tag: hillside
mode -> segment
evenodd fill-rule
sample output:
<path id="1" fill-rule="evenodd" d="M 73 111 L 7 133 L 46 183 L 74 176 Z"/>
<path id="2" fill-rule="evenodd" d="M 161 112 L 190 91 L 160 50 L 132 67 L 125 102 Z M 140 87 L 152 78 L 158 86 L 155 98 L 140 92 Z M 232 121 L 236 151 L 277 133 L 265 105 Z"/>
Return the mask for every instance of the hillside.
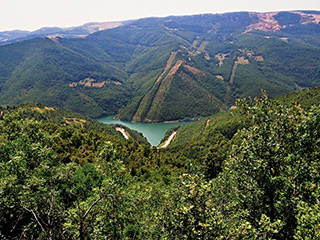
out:
<path id="1" fill-rule="evenodd" d="M 130 137 L 130 140 L 136 141 L 140 144 L 150 145 L 146 138 L 136 131 L 128 128 L 124 126 L 117 124 L 104 124 L 100 122 L 80 114 L 72 112 L 68 110 L 62 108 L 52 107 L 46 106 L 40 103 L 34 102 L 25 102 L 25 103 L 17 105 L 10 107 L 9 106 L 2 108 L 0 106 L 0 119 L 8 112 L 16 112 L 20 111 L 21 116 L 19 117 L 26 119 L 30 119 L 42 122 L 45 125 L 55 124 L 61 127 L 71 127 L 84 132 L 94 131 L 99 133 L 104 132 L 104 133 L 119 139 L 123 140 L 122 136 L 116 129 L 120 127 L 125 129 Z"/>
<path id="2" fill-rule="evenodd" d="M 110 127 L 65 110 L 46 106 L 36 103 L 30 103 L 0 109 L 0 236 L 5 239 L 183 239 L 261 239 L 298 239 L 319 238 L 319 212 L 320 180 L 319 155 L 320 107 L 302 109 L 297 105 L 285 106 L 267 98 L 266 92 L 262 92 L 262 98 L 237 100 L 237 111 L 219 113 L 206 119 L 179 129 L 174 142 L 185 140 L 170 151 L 151 147 L 131 139 L 126 139 Z M 182 132 L 186 138 L 181 138 Z"/>
<path id="3" fill-rule="evenodd" d="M 113 105 L 120 103 L 111 99 L 119 96 L 108 94 L 111 90 L 114 93 L 118 91 L 124 95 L 130 95 L 122 85 L 122 81 L 127 76 L 124 72 L 85 57 L 49 39 L 34 39 L 15 44 L 3 46 L 0 50 L 0 57 L 2 60 L 0 67 L 1 74 L 0 87 L 1 90 L 0 101 L 3 105 L 13 105 L 27 101 L 36 101 L 47 105 L 61 107 L 68 109 L 72 109 L 79 113 L 83 113 L 89 116 L 95 116 L 103 113 L 114 114 L 119 107 Z M 98 105 L 98 99 L 92 99 L 91 95 L 92 89 L 97 89 L 94 93 L 96 97 L 100 97 L 100 102 L 112 102 L 108 106 L 104 105 L 106 110 L 102 109 L 103 104 Z M 73 82 L 79 83 L 80 89 L 76 91 L 77 87 Z M 87 90 L 82 88 L 86 84 L 90 84 Z M 124 97 L 121 101 L 127 101 Z"/>
<path id="4" fill-rule="evenodd" d="M 84 38 L 77 39 L 69 38 L 34 39 L 0 47 L 1 64 L 0 69 L 0 105 L 16 104 L 26 101 L 37 101 L 45 104 L 66 108 L 89 116 L 114 115 L 123 120 L 150 122 L 157 122 L 205 117 L 230 108 L 237 98 L 260 95 L 260 89 L 266 89 L 271 98 L 319 85 L 320 43 L 318 39 L 320 32 L 319 20 L 320 12 L 300 12 L 254 13 L 243 12 L 238 13 L 196 15 L 192 16 L 141 19 L 116 28 L 96 32 Z"/>
<path id="5" fill-rule="evenodd" d="M 303 91 L 290 94 L 282 96 L 276 99 L 282 104 L 285 105 L 290 105 L 299 104 L 302 108 L 306 109 L 310 109 L 311 107 L 315 105 L 316 106 L 320 105 L 320 86 L 319 86 L 309 89 L 304 89 Z"/>
<path id="6" fill-rule="evenodd" d="M 211 176 L 212 167 L 215 168 L 221 164 L 226 155 L 225 155 L 229 148 L 235 133 L 244 127 L 249 127 L 238 109 L 234 109 L 219 113 L 187 125 L 178 128 L 168 130 L 164 139 L 166 139 L 173 131 L 177 132 L 174 138 L 166 149 L 166 150 L 174 153 L 179 152 L 186 156 L 187 158 L 196 159 L 204 166 L 204 170 Z M 306 111 L 308 111 L 313 107 L 320 106 L 320 97 L 319 86 L 313 88 L 285 95 L 272 100 L 286 107 L 300 107 Z M 208 161 L 213 161 L 214 158 L 216 162 L 214 166 L 209 166 Z"/>

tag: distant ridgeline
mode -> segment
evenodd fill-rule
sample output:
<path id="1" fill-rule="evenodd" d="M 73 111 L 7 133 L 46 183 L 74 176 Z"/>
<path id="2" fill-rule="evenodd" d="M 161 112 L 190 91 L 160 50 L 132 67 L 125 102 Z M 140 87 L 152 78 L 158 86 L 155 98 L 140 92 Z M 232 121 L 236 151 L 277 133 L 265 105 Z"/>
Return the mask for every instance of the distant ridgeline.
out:
<path id="1" fill-rule="evenodd" d="M 289 93 L 320 85 L 320 12 L 295 11 L 297 12 L 254 13 L 249 12 L 158 18 L 149 18 L 113 25 L 111 29 L 96 32 L 81 38 L 62 38 L 65 36 L 53 31 L 44 38 L 36 38 L 5 45 L 0 47 L 0 105 L 13 105 L 28 101 L 36 101 L 51 106 L 62 107 L 88 116 L 115 115 L 124 120 L 147 122 L 156 122 L 187 119 L 210 115 L 230 108 L 238 97 L 259 96 L 261 89 L 265 89 L 271 97 L 276 97 Z"/>

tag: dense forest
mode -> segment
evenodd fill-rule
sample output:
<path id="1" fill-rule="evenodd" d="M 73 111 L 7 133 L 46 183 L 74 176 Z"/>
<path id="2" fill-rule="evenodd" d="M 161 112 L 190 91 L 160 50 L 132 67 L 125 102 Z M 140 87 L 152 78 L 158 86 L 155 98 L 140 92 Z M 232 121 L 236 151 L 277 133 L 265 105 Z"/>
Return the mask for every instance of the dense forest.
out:
<path id="1" fill-rule="evenodd" d="M 237 109 L 216 115 L 198 122 L 180 128 L 170 149 L 157 149 L 142 141 L 138 142 L 133 138 L 126 140 L 110 126 L 101 124 L 64 110 L 31 103 L 1 109 L 0 132 L 0 196 L 0 235 L 6 239 L 318 239 L 320 235 L 319 200 L 320 188 L 319 183 L 320 173 L 319 157 L 320 107 L 306 104 L 303 109 L 295 102 L 297 95 L 286 96 L 286 105 L 280 104 L 281 100 L 269 100 L 265 91 L 261 98 L 237 99 Z M 187 129 L 193 144 L 180 143 L 181 136 L 185 136 Z M 318 104 L 315 97 L 313 104 Z"/>

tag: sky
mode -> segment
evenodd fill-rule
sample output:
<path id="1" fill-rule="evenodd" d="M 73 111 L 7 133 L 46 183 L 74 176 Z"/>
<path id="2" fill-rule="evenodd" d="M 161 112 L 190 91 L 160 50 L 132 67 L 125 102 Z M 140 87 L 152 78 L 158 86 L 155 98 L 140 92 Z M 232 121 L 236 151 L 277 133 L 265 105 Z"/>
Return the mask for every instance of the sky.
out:
<path id="1" fill-rule="evenodd" d="M 188 15 L 208 13 L 220 13 L 241 11 L 267 12 L 289 10 L 320 10 L 320 0 L 111 0 L 16 0 L 0 0 L 0 31 L 15 30 L 36 30 L 42 27 L 64 27 L 79 26 L 89 22 L 105 22 L 129 20 L 147 17 L 162 17 L 174 15 Z"/>

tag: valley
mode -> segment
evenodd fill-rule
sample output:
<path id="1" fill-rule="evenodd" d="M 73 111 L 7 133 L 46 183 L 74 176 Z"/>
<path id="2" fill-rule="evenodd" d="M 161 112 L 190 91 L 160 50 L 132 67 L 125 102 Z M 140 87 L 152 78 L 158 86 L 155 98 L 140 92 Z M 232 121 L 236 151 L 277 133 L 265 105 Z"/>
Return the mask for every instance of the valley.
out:
<path id="1" fill-rule="evenodd" d="M 9 239 L 260 239 L 320 239 L 320 133 L 320 11 L 293 11 L 289 12 L 260 13 L 242 12 L 140 19 L 116 25 L 104 25 L 110 29 L 102 30 L 99 23 L 72 32 L 78 36 L 72 38 L 68 29 L 62 37 L 59 29 L 43 29 L 43 35 L 23 37 L 25 32 L 10 33 L 18 37 L 0 45 L 0 238 Z"/>

